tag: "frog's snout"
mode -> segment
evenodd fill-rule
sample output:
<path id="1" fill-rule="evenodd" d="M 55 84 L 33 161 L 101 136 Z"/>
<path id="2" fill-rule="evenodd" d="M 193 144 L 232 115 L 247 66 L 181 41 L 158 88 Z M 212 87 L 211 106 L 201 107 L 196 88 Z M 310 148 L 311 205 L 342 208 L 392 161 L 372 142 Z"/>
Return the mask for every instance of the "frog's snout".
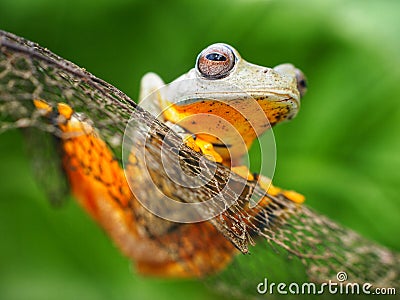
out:
<path id="1" fill-rule="evenodd" d="M 293 65 L 288 63 L 284 63 L 277 66 L 273 68 L 273 70 L 283 75 L 288 76 L 292 78 L 295 78 L 296 82 L 296 86 L 301 98 L 303 97 L 307 90 L 307 80 L 304 74 L 301 70 L 297 68 Z"/>

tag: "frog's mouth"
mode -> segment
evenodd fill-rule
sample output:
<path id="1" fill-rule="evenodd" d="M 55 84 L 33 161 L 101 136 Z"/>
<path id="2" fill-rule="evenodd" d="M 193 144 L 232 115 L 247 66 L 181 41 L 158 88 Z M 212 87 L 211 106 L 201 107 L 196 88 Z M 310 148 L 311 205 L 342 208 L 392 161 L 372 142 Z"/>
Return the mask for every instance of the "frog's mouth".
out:
<path id="1" fill-rule="evenodd" d="M 300 105 L 300 98 L 298 94 L 293 93 L 286 91 L 278 92 L 268 92 L 256 90 L 248 90 L 246 91 L 240 92 L 224 91 L 208 93 L 195 93 L 172 101 L 175 105 L 182 106 L 190 104 L 197 103 L 204 101 L 213 101 L 228 102 L 237 100 L 238 101 L 247 101 L 253 99 L 257 101 L 262 100 L 273 102 L 292 102 L 297 109 Z"/>

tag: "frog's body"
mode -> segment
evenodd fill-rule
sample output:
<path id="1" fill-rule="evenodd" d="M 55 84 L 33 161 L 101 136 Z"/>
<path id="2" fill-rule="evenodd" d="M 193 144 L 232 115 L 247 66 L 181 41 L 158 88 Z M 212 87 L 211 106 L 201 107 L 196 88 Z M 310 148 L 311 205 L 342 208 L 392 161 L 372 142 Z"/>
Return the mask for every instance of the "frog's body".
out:
<path id="1" fill-rule="evenodd" d="M 140 102 L 158 116 L 183 128 L 189 135 L 195 135 L 195 145 L 190 144 L 193 149 L 197 145 L 201 151 L 216 161 L 232 167 L 234 171 L 239 170 L 239 174 L 250 179 L 254 178 L 240 167 L 242 156 L 246 153 L 255 139 L 272 126 L 282 121 L 293 118 L 298 113 L 301 97 L 305 91 L 305 81 L 302 72 L 290 64 L 284 64 L 271 68 L 259 66 L 245 61 L 234 48 L 225 44 L 215 44 L 206 48 L 199 54 L 195 67 L 188 72 L 167 85 L 154 73 L 146 74 L 142 80 Z M 295 202 L 301 202 L 303 197 L 299 195 Z"/>
<path id="2" fill-rule="evenodd" d="M 42 115 L 48 117 L 52 125 L 56 124 L 62 133 L 60 137 L 63 165 L 73 194 L 90 215 L 101 225 L 123 252 L 135 262 L 138 272 L 143 274 L 172 277 L 200 277 L 215 273 L 225 268 L 238 252 L 235 246 L 246 254 L 246 249 L 240 249 L 238 245 L 209 222 L 186 224 L 178 224 L 155 217 L 142 207 L 130 190 L 124 171 L 131 172 L 136 176 L 140 176 L 142 171 L 131 164 L 131 169 L 124 170 L 114 158 L 113 154 L 91 123 L 82 119 L 78 112 L 64 102 L 55 107 L 41 99 L 34 99 L 34 105 Z M 196 68 L 160 90 L 164 83 L 156 74 L 147 74 L 142 81 L 141 100 L 150 94 L 150 102 L 144 101 L 144 105 L 155 113 L 164 111 L 160 117 L 185 129 L 186 144 L 220 162 L 233 166 L 232 170 L 251 180 L 255 179 L 245 167 L 239 167 L 240 159 L 257 136 L 276 123 L 294 116 L 298 112 L 301 89 L 301 73 L 291 65 L 281 65 L 273 69 L 256 66 L 248 63 L 241 59 L 238 53 L 227 45 L 219 44 L 209 47 L 200 54 Z M 270 179 L 257 175 L 258 182 L 272 195 L 282 194 L 295 202 L 303 202 L 303 197 L 295 192 L 285 191 L 270 185 Z M 242 207 L 255 219 L 259 214 L 266 215 L 262 210 L 269 205 L 269 197 L 264 197 L 256 208 Z M 228 64 L 220 66 L 218 62 L 227 62 Z M 212 59 L 207 63 L 207 57 Z M 265 115 L 270 121 L 266 121 Z"/>

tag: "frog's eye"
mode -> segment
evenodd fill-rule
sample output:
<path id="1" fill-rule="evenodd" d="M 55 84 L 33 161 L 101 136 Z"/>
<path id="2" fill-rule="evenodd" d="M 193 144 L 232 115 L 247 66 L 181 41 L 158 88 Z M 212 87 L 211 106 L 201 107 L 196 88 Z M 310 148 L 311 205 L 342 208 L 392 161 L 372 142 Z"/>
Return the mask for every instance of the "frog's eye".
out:
<path id="1" fill-rule="evenodd" d="M 200 73 L 205 77 L 209 79 L 220 79 L 227 76 L 234 66 L 236 61 L 236 57 L 232 51 L 227 45 L 221 44 L 216 44 L 210 46 L 202 51 L 199 55 L 197 59 L 197 68 Z"/>
<path id="2" fill-rule="evenodd" d="M 295 74 L 296 74 L 297 86 L 299 92 L 301 97 L 303 97 L 307 90 L 307 81 L 305 75 L 298 69 L 296 69 Z"/>

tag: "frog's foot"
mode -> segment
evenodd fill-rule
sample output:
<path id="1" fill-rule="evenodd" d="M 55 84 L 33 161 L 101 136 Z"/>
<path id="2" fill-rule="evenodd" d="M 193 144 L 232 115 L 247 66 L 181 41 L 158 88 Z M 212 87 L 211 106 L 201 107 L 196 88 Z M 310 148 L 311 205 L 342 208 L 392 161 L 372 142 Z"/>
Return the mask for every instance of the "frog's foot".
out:
<path id="1" fill-rule="evenodd" d="M 61 137 L 67 139 L 81 135 L 86 135 L 94 131 L 94 130 L 91 124 L 87 122 L 82 120 L 78 116 L 74 111 L 71 106 L 65 103 L 60 102 L 54 107 L 45 101 L 41 99 L 34 99 L 33 102 L 34 105 L 41 115 L 51 118 L 51 122 L 59 127 L 63 133 Z"/>
<path id="2" fill-rule="evenodd" d="M 33 102 L 34 106 L 39 110 L 41 114 L 45 116 L 49 116 L 53 111 L 53 107 L 45 101 L 40 99 L 34 99 Z M 65 121 L 70 120 L 73 114 L 73 111 L 71 107 L 67 104 L 63 103 L 58 103 L 57 106 L 57 114 L 65 119 Z"/>
<path id="3" fill-rule="evenodd" d="M 256 178 L 250 173 L 249 169 L 245 166 L 237 166 L 230 169 L 235 173 L 244 178 L 251 181 L 256 179 L 261 188 L 268 192 L 269 195 L 276 196 L 281 194 L 293 202 L 301 204 L 305 201 L 305 197 L 297 192 L 290 190 L 284 190 L 278 187 L 274 186 L 269 178 L 262 175 L 255 174 Z"/>
<path id="4" fill-rule="evenodd" d="M 194 134 L 189 133 L 183 128 L 178 125 L 173 123 L 169 121 L 165 121 L 165 124 L 173 130 L 177 134 L 182 138 L 185 145 L 197 152 L 203 153 L 208 159 L 212 161 L 221 163 L 223 160 L 221 156 L 215 151 L 212 144 L 198 137 Z"/>
<path id="5" fill-rule="evenodd" d="M 185 134 L 187 135 L 183 136 L 183 141 L 185 144 L 187 146 L 197 152 L 201 152 L 201 151 L 200 147 L 196 144 L 195 137 L 192 136 L 194 135 L 189 134 Z"/>
<path id="6" fill-rule="evenodd" d="M 271 179 L 262 175 L 256 175 L 258 182 L 258 184 L 272 196 L 276 196 L 280 194 L 284 196 L 288 199 L 296 203 L 301 204 L 305 201 L 305 197 L 301 194 L 291 190 L 285 190 L 275 186 L 272 184 Z"/>
<path id="7" fill-rule="evenodd" d="M 220 154 L 215 151 L 213 146 L 212 143 L 206 141 L 198 137 L 193 138 L 193 135 L 192 137 L 192 141 L 187 142 L 186 144 L 190 147 L 195 150 L 199 148 L 204 155 L 209 159 L 215 162 L 222 163 L 223 161 L 222 156 L 221 158 Z M 190 146 L 193 142 L 194 142 L 196 146 L 194 148 Z"/>

